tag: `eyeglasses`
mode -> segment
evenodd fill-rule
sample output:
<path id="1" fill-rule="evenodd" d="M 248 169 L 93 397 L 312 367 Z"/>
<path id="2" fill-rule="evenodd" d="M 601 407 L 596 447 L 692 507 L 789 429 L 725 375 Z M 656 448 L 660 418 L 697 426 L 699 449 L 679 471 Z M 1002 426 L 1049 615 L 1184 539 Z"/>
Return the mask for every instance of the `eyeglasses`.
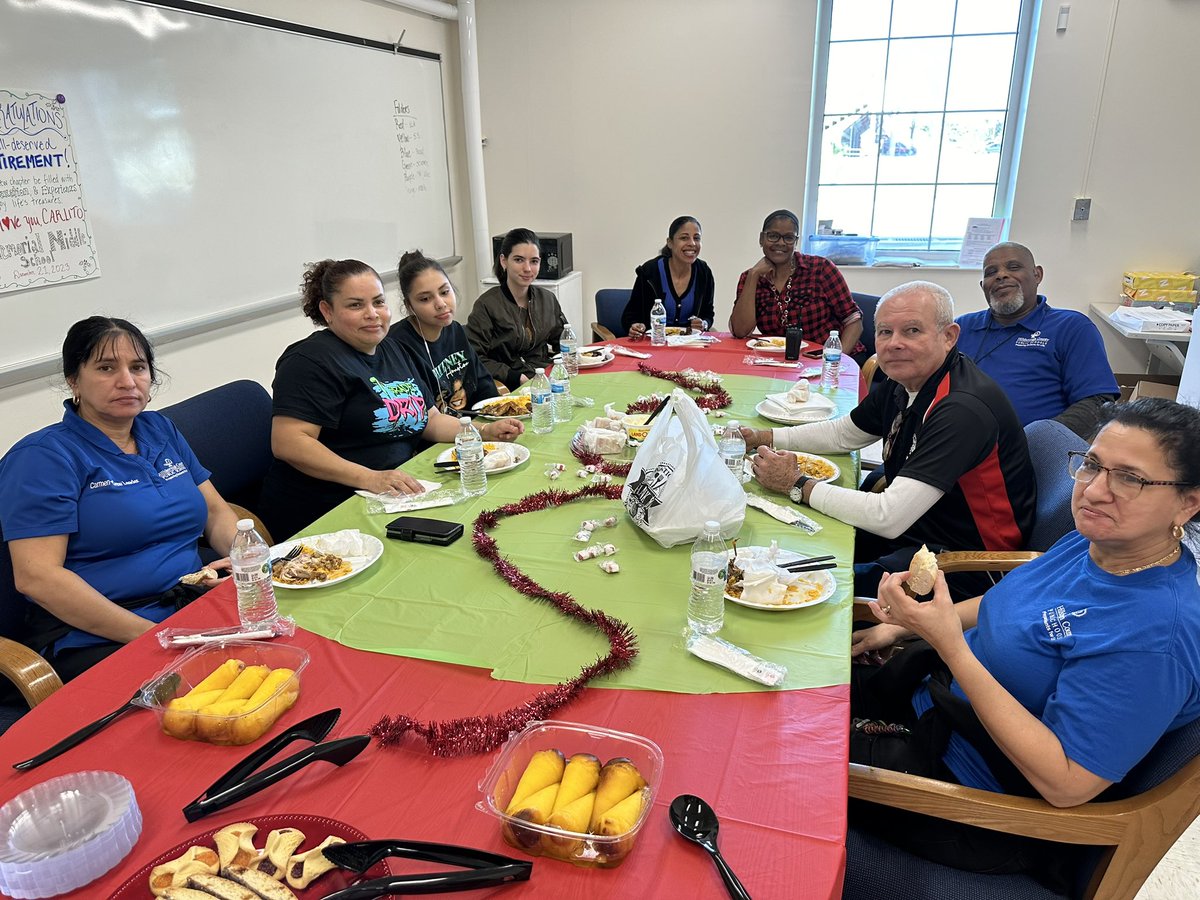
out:
<path id="1" fill-rule="evenodd" d="M 1067 468 L 1072 479 L 1082 484 L 1090 484 L 1102 471 L 1108 474 L 1108 486 L 1113 495 L 1119 499 L 1130 500 L 1138 496 L 1145 486 L 1191 486 L 1190 482 L 1174 481 L 1158 481 L 1148 480 L 1126 470 L 1107 467 L 1101 465 L 1081 451 L 1069 451 Z"/>
<path id="2" fill-rule="evenodd" d="M 781 243 L 791 245 L 796 243 L 798 236 L 796 233 L 781 233 L 774 231 L 768 231 L 763 234 L 768 243 Z"/>

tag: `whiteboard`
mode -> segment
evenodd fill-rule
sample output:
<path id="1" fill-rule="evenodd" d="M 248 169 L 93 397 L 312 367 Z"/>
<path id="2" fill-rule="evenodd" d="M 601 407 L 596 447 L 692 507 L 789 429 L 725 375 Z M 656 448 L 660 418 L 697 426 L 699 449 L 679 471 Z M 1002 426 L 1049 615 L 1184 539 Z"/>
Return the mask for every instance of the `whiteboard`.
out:
<path id="1" fill-rule="evenodd" d="M 454 255 L 454 246 L 440 57 L 371 47 L 363 38 L 354 44 L 304 33 L 123 0 L 30 0 L 0 3 L 0 83 L 4 88 L 64 95 L 102 276 L 86 281 L 34 287 L 1 295 L 0 374 L 58 354 L 70 323 L 98 313 L 131 319 L 152 335 L 192 333 L 275 308 L 295 297 L 305 263 L 328 257 L 363 259 L 385 276 L 404 250 L 418 246 L 435 259 Z"/>

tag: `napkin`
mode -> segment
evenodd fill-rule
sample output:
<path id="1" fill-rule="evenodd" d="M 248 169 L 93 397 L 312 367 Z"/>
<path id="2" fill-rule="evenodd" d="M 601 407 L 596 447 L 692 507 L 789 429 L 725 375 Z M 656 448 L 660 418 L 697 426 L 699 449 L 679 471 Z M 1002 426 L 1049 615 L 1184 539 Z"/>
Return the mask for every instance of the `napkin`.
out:
<path id="1" fill-rule="evenodd" d="M 509 447 L 501 446 L 494 450 L 487 453 L 484 459 L 484 467 L 485 471 L 490 471 L 511 466 L 515 461 L 515 452 Z"/>
<path id="2" fill-rule="evenodd" d="M 635 351 L 619 345 L 609 344 L 608 347 L 616 354 L 641 359 L 649 359 L 652 354 Z"/>
<path id="3" fill-rule="evenodd" d="M 809 534 L 814 534 L 822 530 L 822 526 L 810 518 L 798 512 L 792 508 L 781 505 L 755 494 L 747 493 L 746 498 L 747 505 L 761 511 L 786 524 L 796 527 Z"/>
<path id="4" fill-rule="evenodd" d="M 750 603 L 778 605 L 784 603 L 789 586 L 799 579 L 799 575 L 791 573 L 776 566 L 773 560 L 765 557 L 755 556 L 738 559 L 738 565 L 743 571 L 742 599 Z"/>
<path id="5" fill-rule="evenodd" d="M 821 394 L 811 393 L 806 401 L 799 402 L 793 398 L 793 391 L 799 397 L 799 389 L 808 388 L 805 381 L 801 387 L 800 383 L 788 393 L 769 394 L 765 399 L 764 404 L 766 411 L 801 421 L 817 421 L 829 417 L 836 407 L 832 400 Z"/>
<path id="6" fill-rule="evenodd" d="M 442 483 L 417 479 L 426 492 L 419 494 L 402 494 L 394 492 L 376 493 L 360 490 L 354 492 L 367 500 L 367 509 L 369 513 L 386 513 L 393 514 L 422 509 L 451 505 L 457 501 L 456 491 L 444 489 Z"/>
<path id="7" fill-rule="evenodd" d="M 697 346 L 704 347 L 711 343 L 718 342 L 719 339 L 707 334 L 686 334 L 682 335 L 666 335 L 667 346 L 671 347 L 688 346 Z"/>

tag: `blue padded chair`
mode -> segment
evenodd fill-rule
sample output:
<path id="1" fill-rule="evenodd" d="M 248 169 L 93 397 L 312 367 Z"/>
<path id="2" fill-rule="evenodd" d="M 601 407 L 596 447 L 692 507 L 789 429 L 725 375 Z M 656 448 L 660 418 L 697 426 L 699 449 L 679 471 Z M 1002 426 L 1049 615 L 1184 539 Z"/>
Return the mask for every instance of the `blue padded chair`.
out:
<path id="1" fill-rule="evenodd" d="M 868 359 L 875 354 L 875 337 L 874 324 L 875 312 L 880 296 L 856 292 L 851 293 L 852 298 L 861 310 L 862 316 L 863 333 L 860 339 L 866 349 L 851 356 L 861 368 Z"/>
<path id="2" fill-rule="evenodd" d="M 1057 894 L 1027 875 L 968 873 L 908 854 L 875 835 L 852 826 L 849 830 L 843 900 L 939 900 L 950 897 L 978 900 L 1077 900 L 1130 900 L 1162 858 L 1200 812 L 1200 719 L 1162 737 L 1152 750 L 1122 781 L 1093 801 L 1073 808 L 1055 808 L 1041 799 L 1019 798 L 855 764 L 850 765 L 849 796 L 1009 833 L 1092 848 L 1079 854 L 1072 873 L 1076 887 L 1068 894 Z"/>
<path id="3" fill-rule="evenodd" d="M 272 407 L 270 394 L 261 384 L 249 380 L 238 380 L 201 393 L 160 410 L 174 422 L 201 463 L 212 472 L 212 486 L 241 514 L 257 507 L 262 486 L 273 458 L 270 445 Z"/>
<path id="4" fill-rule="evenodd" d="M 631 289 L 600 289 L 595 296 L 595 300 L 597 321 L 592 322 L 591 326 L 593 341 L 609 341 L 626 336 L 627 331 L 622 324 L 622 315 L 631 297 Z"/>

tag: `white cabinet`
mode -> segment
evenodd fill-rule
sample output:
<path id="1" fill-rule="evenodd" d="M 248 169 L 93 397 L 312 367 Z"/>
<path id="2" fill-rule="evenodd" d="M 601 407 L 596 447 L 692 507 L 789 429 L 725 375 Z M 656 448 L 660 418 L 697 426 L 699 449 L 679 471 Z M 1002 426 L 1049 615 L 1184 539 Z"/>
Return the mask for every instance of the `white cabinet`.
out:
<path id="1" fill-rule="evenodd" d="M 535 280 L 534 285 L 548 290 L 555 295 L 564 314 L 573 327 L 580 340 L 584 343 L 585 325 L 590 325 L 590 319 L 585 322 L 583 298 L 583 277 L 581 271 L 574 271 L 557 280 Z M 492 276 L 483 279 L 483 284 L 488 288 L 499 284 L 499 280 Z M 590 330 L 586 332 L 590 338 Z"/>

